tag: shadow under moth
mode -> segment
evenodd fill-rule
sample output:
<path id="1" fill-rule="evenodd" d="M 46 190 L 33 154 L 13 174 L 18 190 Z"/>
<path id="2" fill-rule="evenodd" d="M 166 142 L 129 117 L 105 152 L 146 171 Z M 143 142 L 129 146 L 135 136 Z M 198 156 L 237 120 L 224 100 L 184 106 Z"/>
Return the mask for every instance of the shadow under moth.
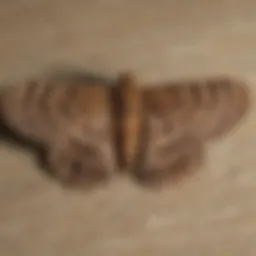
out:
<path id="1" fill-rule="evenodd" d="M 227 132 L 237 124 L 249 109 L 250 103 L 248 87 L 241 81 L 227 77 L 213 77 L 195 80 L 174 81 L 145 85 L 139 84 L 133 74 L 123 73 L 117 79 L 111 87 L 101 82 L 54 83 L 45 81 L 31 81 L 21 84 L 4 88 L 1 95 L 1 115 L 3 122 L 15 132 L 42 145 L 46 149 L 48 165 L 59 180 L 65 184 L 81 187 L 89 187 L 107 182 L 122 169 L 124 173 L 131 175 L 143 184 L 151 186 L 161 186 L 177 180 L 188 175 L 201 167 L 204 161 L 205 146 L 208 141 L 219 137 Z"/>

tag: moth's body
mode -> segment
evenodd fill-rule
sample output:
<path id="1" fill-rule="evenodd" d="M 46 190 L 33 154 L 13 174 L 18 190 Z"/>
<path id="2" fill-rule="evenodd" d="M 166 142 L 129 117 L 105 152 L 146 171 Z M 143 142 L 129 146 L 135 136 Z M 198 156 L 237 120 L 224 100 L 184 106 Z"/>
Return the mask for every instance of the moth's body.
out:
<path id="1" fill-rule="evenodd" d="M 62 84 L 39 82 L 30 82 L 23 85 L 8 88 L 2 93 L 1 106 L 1 113 L 6 124 L 15 131 L 26 137 L 37 141 L 43 145 L 49 150 L 48 155 L 49 164 L 60 179 L 74 184 L 85 185 L 108 179 L 114 172 L 117 166 L 118 156 L 127 172 L 137 177 L 140 181 L 150 184 L 163 184 L 175 178 L 199 168 L 202 164 L 204 159 L 204 145 L 210 139 L 220 136 L 233 127 L 239 121 L 249 108 L 248 88 L 240 82 L 233 79 L 219 78 L 211 78 L 197 81 L 173 82 L 144 86 L 140 86 L 131 74 L 121 74 L 115 86 L 111 88 L 104 83 L 92 84 L 88 83 Z"/>
<path id="2" fill-rule="evenodd" d="M 69 175 L 74 176 L 71 170 L 74 161 L 81 161 L 80 170 L 76 171 L 79 181 L 79 178 L 86 182 L 86 173 L 91 172 L 87 157 L 82 157 L 83 148 L 87 148 L 87 155 L 89 147 L 95 153 L 90 155 L 98 165 L 101 173 L 106 173 L 106 176 L 114 171 L 116 161 L 113 147 L 113 124 L 110 106 L 111 96 L 108 88 L 101 84 L 73 83 L 66 84 L 50 83 L 46 81 L 34 81 L 7 88 L 3 91 L 1 103 L 1 111 L 4 122 L 13 130 L 25 137 L 38 142 L 49 150 L 49 161 L 52 168 L 56 170 L 57 176 L 64 180 L 69 180 Z M 82 164 L 88 169 L 83 171 Z M 75 159 L 76 154 L 79 159 Z"/>
<path id="3" fill-rule="evenodd" d="M 142 95 L 140 89 L 135 82 L 135 78 L 129 74 L 123 74 L 119 76 L 118 83 L 120 94 L 121 100 L 120 100 L 122 107 L 122 113 L 120 121 L 120 129 L 122 144 L 121 142 L 122 152 L 122 162 L 124 167 L 131 165 L 136 157 L 136 154 L 139 147 L 140 141 L 141 132 L 143 131 L 143 106 Z"/>

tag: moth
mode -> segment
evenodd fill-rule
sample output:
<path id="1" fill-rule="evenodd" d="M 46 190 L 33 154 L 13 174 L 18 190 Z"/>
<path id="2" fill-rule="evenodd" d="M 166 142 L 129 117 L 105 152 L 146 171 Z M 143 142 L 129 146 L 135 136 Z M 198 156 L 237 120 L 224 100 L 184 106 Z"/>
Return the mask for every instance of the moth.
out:
<path id="1" fill-rule="evenodd" d="M 83 82 L 52 83 L 41 81 L 32 81 L 16 86 L 6 88 L 1 94 L 1 115 L 3 120 L 11 129 L 25 137 L 37 141 L 47 149 L 47 157 L 48 163 L 58 179 L 64 183 L 84 187 L 89 187 L 107 182 L 122 169 L 127 174 L 135 178 L 143 184 L 158 186 L 167 184 L 198 169 L 204 163 L 205 145 L 209 140 L 219 137 L 227 132 L 237 124 L 249 109 L 250 103 L 248 87 L 242 82 L 234 79 L 224 77 L 182 81 L 175 81 L 145 85 L 140 84 L 132 73 L 121 73 L 111 87 L 102 82 L 95 83 Z"/>

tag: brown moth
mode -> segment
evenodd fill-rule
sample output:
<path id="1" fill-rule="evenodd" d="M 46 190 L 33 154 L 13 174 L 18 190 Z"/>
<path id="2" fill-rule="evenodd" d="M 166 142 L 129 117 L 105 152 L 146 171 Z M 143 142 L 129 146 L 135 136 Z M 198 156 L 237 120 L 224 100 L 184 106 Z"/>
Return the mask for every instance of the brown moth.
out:
<path id="1" fill-rule="evenodd" d="M 249 106 L 248 88 L 241 82 L 234 79 L 224 78 L 210 78 L 206 79 L 172 82 L 140 86 L 133 75 L 128 73 L 124 73 L 119 76 L 115 85 L 110 87 L 103 83 L 54 83 L 33 81 L 16 86 L 7 88 L 3 91 L 1 101 L 1 112 L 3 120 L 9 127 L 27 138 L 37 141 L 48 150 L 48 163 L 58 178 L 65 183 L 77 186 L 90 187 L 101 182 L 109 180 L 118 169 L 123 168 L 144 184 L 153 185 L 162 185 L 193 172 L 201 166 L 204 160 L 205 144 L 211 139 L 219 137 L 237 124 L 248 110 Z"/>
<path id="2" fill-rule="evenodd" d="M 19 85 L 6 88 L 2 93 L 1 104 L 1 113 L 4 123 L 14 131 L 25 137 L 37 142 L 47 149 L 48 159 L 48 164 L 58 178 L 66 184 L 75 185 L 90 186 L 109 179 L 116 168 L 116 160 L 114 146 L 113 133 L 112 108 L 110 103 L 112 100 L 111 89 L 101 83 L 85 83 L 81 82 L 77 83 L 53 83 L 45 81 L 30 81 Z"/>
<path id="3" fill-rule="evenodd" d="M 230 78 L 222 77 L 194 80 L 170 82 L 149 85 L 140 87 L 136 87 L 136 81 L 130 74 L 121 76 L 120 84 L 124 84 L 123 89 L 124 92 L 123 101 L 126 111 L 123 116 L 124 118 L 123 135 L 124 141 L 124 150 L 127 160 L 126 162 L 131 164 L 129 170 L 140 181 L 148 185 L 159 185 L 173 181 L 198 169 L 202 164 L 204 160 L 204 148 L 206 143 L 211 139 L 217 138 L 226 133 L 238 123 L 247 111 L 249 107 L 249 94 L 248 89 L 243 82 Z"/>

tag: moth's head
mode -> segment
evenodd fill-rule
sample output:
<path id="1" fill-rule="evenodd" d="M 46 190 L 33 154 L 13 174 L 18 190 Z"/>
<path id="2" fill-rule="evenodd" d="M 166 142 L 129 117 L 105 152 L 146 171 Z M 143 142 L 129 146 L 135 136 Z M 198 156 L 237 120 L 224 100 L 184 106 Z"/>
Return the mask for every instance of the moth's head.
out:
<path id="1" fill-rule="evenodd" d="M 86 146 L 73 143 L 67 147 L 51 151 L 49 157 L 49 164 L 52 171 L 57 179 L 65 186 L 82 189 L 88 189 L 94 187 L 94 186 L 103 184 L 107 182 L 111 176 L 105 163 L 100 150 L 98 148 L 91 146 Z"/>

